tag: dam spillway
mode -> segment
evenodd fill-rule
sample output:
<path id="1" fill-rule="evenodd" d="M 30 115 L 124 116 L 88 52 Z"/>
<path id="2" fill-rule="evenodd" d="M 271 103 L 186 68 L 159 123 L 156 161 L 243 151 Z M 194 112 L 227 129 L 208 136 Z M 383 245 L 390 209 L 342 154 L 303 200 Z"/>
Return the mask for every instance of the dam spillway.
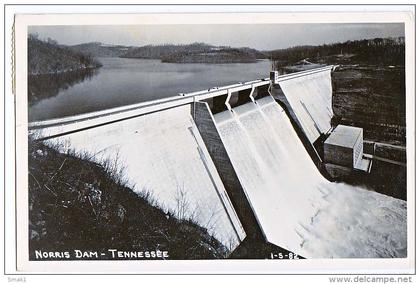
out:
<path id="1" fill-rule="evenodd" d="M 305 257 L 316 258 L 345 257 L 406 257 L 406 202 L 353 186 L 328 181 L 318 170 L 292 125 L 291 119 L 296 119 L 310 144 L 331 128 L 330 120 L 332 116 L 331 98 L 332 92 L 330 73 L 332 68 L 322 68 L 314 71 L 298 73 L 287 76 L 276 85 L 272 85 L 272 95 L 258 96 L 253 100 L 240 99 L 241 103 L 226 110 L 216 111 L 209 106 L 208 99 L 221 101 L 232 91 L 245 93 L 256 88 L 264 89 L 269 87 L 270 82 L 266 80 L 256 80 L 249 84 L 239 84 L 228 87 L 147 104 L 59 120 L 33 123 L 31 131 L 52 145 L 65 143 L 69 149 L 90 154 L 100 163 L 106 160 L 117 161 L 125 171 L 125 175 L 136 192 L 149 192 L 161 209 L 177 213 L 180 219 L 192 218 L 231 251 L 238 247 L 245 238 L 260 234 L 266 241 Z M 292 111 L 293 118 L 274 100 L 279 91 Z"/>
<path id="2" fill-rule="evenodd" d="M 309 190 L 305 184 L 315 185 L 321 180 L 321 176 L 309 158 L 305 155 L 305 151 L 294 131 L 285 113 L 270 96 L 235 108 L 232 112 L 227 111 L 216 115 L 215 119 L 228 153 L 237 172 L 246 193 L 267 239 L 271 242 L 285 248 L 298 253 L 297 249 L 301 241 L 298 234 L 294 231 L 298 228 L 295 226 L 304 220 L 309 219 L 322 207 L 322 192 L 316 190 Z M 298 160 L 300 164 L 294 167 Z"/>
<path id="3" fill-rule="evenodd" d="M 265 235 L 268 241 L 303 256 L 311 258 L 350 257 L 400 257 L 405 255 L 406 242 L 400 240 L 398 236 L 406 231 L 405 214 L 405 202 L 349 185 L 330 182 L 321 175 L 297 136 L 285 111 L 270 97 L 265 98 L 234 108 L 233 112 L 227 111 L 215 115 L 216 123 L 233 164 Z"/>

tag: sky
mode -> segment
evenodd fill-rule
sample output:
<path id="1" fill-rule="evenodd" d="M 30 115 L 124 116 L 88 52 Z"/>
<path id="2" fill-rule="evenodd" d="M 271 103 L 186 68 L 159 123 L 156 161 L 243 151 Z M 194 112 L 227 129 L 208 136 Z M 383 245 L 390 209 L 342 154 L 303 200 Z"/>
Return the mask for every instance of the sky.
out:
<path id="1" fill-rule="evenodd" d="M 280 49 L 298 45 L 316 45 L 347 41 L 347 40 L 368 39 L 378 37 L 397 37 L 404 36 L 404 24 L 395 23 L 349 24 L 329 24 L 264 24 L 196 25 L 192 24 L 186 25 L 153 25 L 109 26 L 32 26 L 28 28 L 28 33 L 37 33 L 41 39 L 52 38 L 61 44 L 70 45 L 91 42 L 100 42 L 108 44 L 118 44 L 132 46 L 141 46 L 151 44 L 186 44 L 196 42 L 202 42 L 218 46 L 249 47 L 264 50 Z"/>

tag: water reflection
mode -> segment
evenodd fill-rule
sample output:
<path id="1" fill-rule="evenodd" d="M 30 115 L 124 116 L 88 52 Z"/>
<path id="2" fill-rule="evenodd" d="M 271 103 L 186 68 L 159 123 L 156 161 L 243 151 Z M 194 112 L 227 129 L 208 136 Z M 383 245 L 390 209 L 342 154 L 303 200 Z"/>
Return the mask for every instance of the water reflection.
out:
<path id="1" fill-rule="evenodd" d="M 28 76 L 28 102 L 30 106 L 34 105 L 40 100 L 56 96 L 62 91 L 67 89 L 86 80 L 91 80 L 93 76 L 99 74 L 99 69 L 86 69 L 82 70 L 55 74 L 31 75 Z"/>

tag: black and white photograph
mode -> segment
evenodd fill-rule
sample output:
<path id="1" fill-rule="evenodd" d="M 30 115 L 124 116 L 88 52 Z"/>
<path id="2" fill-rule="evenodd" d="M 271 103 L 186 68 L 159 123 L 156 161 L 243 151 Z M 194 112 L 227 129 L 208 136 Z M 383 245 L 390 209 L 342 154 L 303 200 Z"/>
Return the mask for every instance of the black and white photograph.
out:
<path id="1" fill-rule="evenodd" d="M 231 260 L 262 260 L 280 266 L 285 262 L 297 267 L 306 261 L 363 260 L 397 260 L 413 263 L 413 229 L 410 214 L 414 211 L 413 142 L 413 81 L 407 79 L 407 64 L 413 48 L 412 23 L 396 16 L 388 21 L 366 16 L 343 21 L 282 20 L 282 15 L 270 14 L 266 22 L 253 20 L 243 15 L 246 20 L 217 21 L 218 16 L 207 14 L 198 22 L 187 14 L 182 22 L 157 14 L 143 21 L 133 13 L 128 20 L 103 21 L 107 16 L 73 14 L 60 22 L 61 15 L 15 15 L 16 35 L 16 68 L 17 120 L 17 156 L 17 267 L 25 271 L 29 264 L 41 264 L 44 272 L 51 264 L 64 267 L 77 263 L 116 265 L 120 262 L 140 265 L 175 260 L 193 260 L 197 262 L 220 259 L 227 267 Z"/>

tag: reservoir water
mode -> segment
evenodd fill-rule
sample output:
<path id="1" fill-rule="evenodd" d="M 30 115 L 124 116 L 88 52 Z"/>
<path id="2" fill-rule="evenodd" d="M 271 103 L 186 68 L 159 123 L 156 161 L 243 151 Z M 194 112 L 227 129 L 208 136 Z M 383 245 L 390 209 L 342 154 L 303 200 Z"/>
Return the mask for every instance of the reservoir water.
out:
<path id="1" fill-rule="evenodd" d="M 63 76 L 59 78 L 48 76 L 41 79 L 37 78 L 32 80 L 33 87 L 39 99 L 30 104 L 28 111 L 29 121 L 35 121 L 68 116 L 95 111 L 178 95 L 178 93 L 185 93 L 225 85 L 268 77 L 271 66 L 270 60 L 261 60 L 256 63 L 218 64 L 187 64 L 163 63 L 159 60 L 145 59 L 111 58 L 98 58 L 104 66 L 90 73 L 71 76 Z M 28 84 L 31 88 L 31 79 Z"/>

